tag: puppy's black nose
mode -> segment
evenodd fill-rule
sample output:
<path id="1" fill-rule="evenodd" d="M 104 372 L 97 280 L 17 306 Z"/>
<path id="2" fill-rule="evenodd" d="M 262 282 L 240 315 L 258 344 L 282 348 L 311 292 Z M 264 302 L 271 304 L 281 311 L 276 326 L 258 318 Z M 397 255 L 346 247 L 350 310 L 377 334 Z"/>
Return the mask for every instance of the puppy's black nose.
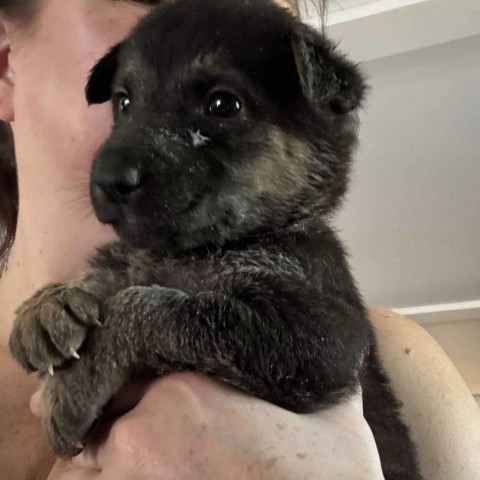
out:
<path id="1" fill-rule="evenodd" d="M 125 197 L 132 193 L 140 187 L 141 181 L 141 175 L 139 170 L 133 167 L 128 167 L 112 172 L 107 172 L 99 179 L 97 179 L 97 184 L 104 192 L 107 196 L 115 200 L 120 201 Z"/>
<path id="2" fill-rule="evenodd" d="M 121 202 L 131 194 L 140 188 L 141 184 L 141 174 L 140 170 L 132 166 L 124 166 L 123 168 L 109 169 L 104 169 L 97 173 L 95 180 L 95 185 L 100 188 L 107 197 L 112 200 L 117 202 Z"/>
<path id="3" fill-rule="evenodd" d="M 140 191 L 143 185 L 143 171 L 141 167 L 141 162 L 133 152 L 122 149 L 109 149 L 100 153 L 95 160 L 92 169 L 90 189 L 92 202 L 98 219 L 102 222 L 112 224 L 116 223 L 125 215 L 124 208 L 128 207 L 133 200 L 134 193 Z"/>

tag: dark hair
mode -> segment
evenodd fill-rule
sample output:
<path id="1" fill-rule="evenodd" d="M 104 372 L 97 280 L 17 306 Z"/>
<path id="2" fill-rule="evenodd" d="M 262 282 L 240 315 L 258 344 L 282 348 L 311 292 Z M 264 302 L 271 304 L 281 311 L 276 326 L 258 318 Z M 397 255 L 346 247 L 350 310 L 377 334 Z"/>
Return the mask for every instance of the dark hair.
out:
<path id="1" fill-rule="evenodd" d="M 33 8 L 38 0 L 0 0 L 0 15 L 10 17 L 26 18 L 30 14 L 33 12 Z"/>
<path id="2" fill-rule="evenodd" d="M 3 269 L 2 267 L 13 242 L 16 228 L 18 211 L 18 189 L 13 137 L 11 129 L 8 123 L 0 122 L 0 276 Z M 0 15 L 13 18 L 19 18 L 27 20 L 33 12 L 36 0 L 0 0 Z"/>
<path id="3" fill-rule="evenodd" d="M 10 126 L 4 122 L 0 122 L 0 274 L 2 270 L 1 266 L 12 244 L 16 227 L 18 208 L 18 190 L 13 137 Z"/>
<path id="4" fill-rule="evenodd" d="M 0 273 L 14 239 L 17 221 L 18 209 L 18 188 L 13 136 L 10 126 L 4 122 L 0 122 Z M 0 15 L 19 18 L 26 19 L 34 12 L 34 6 L 38 0 L 0 0 Z M 326 7 L 328 0 L 317 0 L 315 3 L 316 12 L 321 20 L 322 25 L 325 18 Z M 136 0 L 140 3 L 153 4 L 158 3 L 160 0 Z M 298 0 L 298 4 L 303 6 L 306 10 L 308 3 L 304 0 Z M 312 11 L 307 13 L 311 15 Z"/>

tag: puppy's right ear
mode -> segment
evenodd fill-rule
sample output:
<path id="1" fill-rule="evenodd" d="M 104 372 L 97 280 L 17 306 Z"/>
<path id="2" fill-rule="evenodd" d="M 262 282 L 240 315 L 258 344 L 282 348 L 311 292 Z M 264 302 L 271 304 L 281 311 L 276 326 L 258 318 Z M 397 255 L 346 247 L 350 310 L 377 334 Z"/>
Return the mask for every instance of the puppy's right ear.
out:
<path id="1" fill-rule="evenodd" d="M 328 108 L 337 114 L 345 114 L 356 109 L 361 105 L 366 89 L 366 84 L 363 76 L 358 66 L 352 63 L 342 55 L 336 52 L 334 45 L 323 36 L 309 27 L 302 24 L 298 29 L 293 39 L 293 52 L 301 86 L 304 94 L 311 105 L 315 107 Z"/>
<path id="2" fill-rule="evenodd" d="M 107 54 L 98 61 L 91 71 L 85 91 L 87 101 L 89 105 L 104 103 L 111 99 L 112 95 L 112 86 L 115 75 L 118 68 L 118 58 L 123 44 L 119 43 L 112 48 Z"/>

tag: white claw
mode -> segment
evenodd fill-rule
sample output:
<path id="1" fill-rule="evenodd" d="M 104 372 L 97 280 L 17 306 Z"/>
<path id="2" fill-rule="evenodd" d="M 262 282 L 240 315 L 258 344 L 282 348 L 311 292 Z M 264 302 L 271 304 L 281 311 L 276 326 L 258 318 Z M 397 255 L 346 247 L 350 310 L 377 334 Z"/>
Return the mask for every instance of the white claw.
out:
<path id="1" fill-rule="evenodd" d="M 52 377 L 54 376 L 54 372 L 53 365 L 50 364 L 48 367 L 48 372 Z"/>
<path id="2" fill-rule="evenodd" d="M 74 358 L 78 360 L 80 359 L 80 357 L 76 350 L 72 347 L 70 349 L 70 353 L 72 356 Z"/>

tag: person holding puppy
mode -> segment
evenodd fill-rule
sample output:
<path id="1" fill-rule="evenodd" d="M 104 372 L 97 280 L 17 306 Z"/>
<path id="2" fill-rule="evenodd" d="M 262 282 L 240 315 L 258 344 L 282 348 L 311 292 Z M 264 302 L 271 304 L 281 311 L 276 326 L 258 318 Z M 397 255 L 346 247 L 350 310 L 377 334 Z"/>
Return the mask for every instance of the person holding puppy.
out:
<path id="1" fill-rule="evenodd" d="M 116 404 L 117 417 L 105 431 L 72 465 L 55 464 L 38 426 L 28 413 L 28 400 L 37 386 L 34 378 L 27 378 L 8 356 L 6 346 L 15 308 L 43 284 L 71 279 L 83 269 L 93 248 L 113 237 L 90 215 L 87 189 L 91 158 L 110 128 L 109 107 L 87 108 L 82 92 L 89 69 L 109 47 L 122 39 L 155 2 L 73 0 L 67 4 L 62 0 L 0 1 L 2 32 L 0 95 L 0 118 L 12 124 L 15 139 L 20 205 L 17 220 L 12 168 L 3 162 L 2 181 L 10 183 L 11 193 L 2 192 L 3 215 L 11 229 L 18 224 L 9 265 L 0 282 L 0 321 L 2 368 L 0 375 L 0 427 L 1 435 L 0 463 L 6 479 L 39 478 L 43 479 L 186 478 L 382 478 L 377 453 L 369 428 L 362 416 L 361 397 L 316 415 L 298 416 L 235 391 L 206 378 L 190 374 L 174 375 L 130 390 Z M 409 322 L 390 313 L 372 310 L 372 320 L 376 328 L 384 365 L 405 405 L 406 420 L 412 427 L 426 478 L 461 478 L 460 469 L 472 472 L 473 435 L 467 430 L 474 424 L 475 406 L 457 373 L 428 336 Z M 435 417 L 429 417 L 431 407 L 424 401 L 434 395 L 449 399 Z M 407 363 L 397 352 L 405 343 L 419 354 Z M 449 373 L 448 387 L 427 380 L 440 371 Z M 31 401 L 33 411 L 39 412 L 40 394 Z M 434 441 L 440 432 L 453 443 Z M 430 459 L 445 456 L 440 468 Z M 427 418 L 424 422 L 418 420 L 414 429 L 414 414 Z M 448 405 L 456 403 L 455 421 Z M 454 459 L 450 452 L 461 451 L 465 454 Z M 279 1 L 294 10 L 295 6 Z"/>

